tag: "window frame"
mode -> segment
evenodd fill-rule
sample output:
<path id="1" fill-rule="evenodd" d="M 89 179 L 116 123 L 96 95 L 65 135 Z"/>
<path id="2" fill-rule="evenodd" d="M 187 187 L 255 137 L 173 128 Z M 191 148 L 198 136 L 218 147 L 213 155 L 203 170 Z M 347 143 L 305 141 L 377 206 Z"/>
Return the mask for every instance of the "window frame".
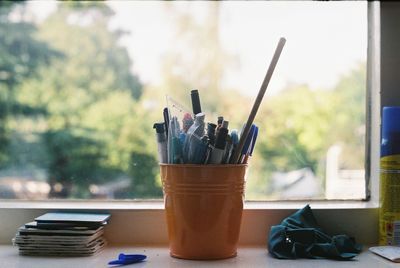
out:
<path id="1" fill-rule="evenodd" d="M 368 45 L 367 68 L 366 137 L 366 200 L 360 200 L 276 201 L 245 201 L 239 245 L 265 245 L 268 230 L 271 225 L 279 223 L 281 219 L 308 203 L 313 209 L 322 226 L 332 233 L 347 233 L 358 238 L 358 242 L 366 244 L 372 244 L 377 242 L 379 193 L 378 189 L 379 167 L 379 148 L 380 130 L 379 126 L 380 108 L 380 2 L 368 2 Z M 46 212 L 60 210 L 88 211 L 107 210 L 112 214 L 110 225 L 106 229 L 106 236 L 111 244 L 141 244 L 166 245 L 168 241 L 163 201 L 157 200 L 140 201 L 132 200 L 127 201 L 63 200 L 30 201 L 22 200 L 0 200 L 0 244 L 9 244 L 18 227 L 38 216 Z"/>

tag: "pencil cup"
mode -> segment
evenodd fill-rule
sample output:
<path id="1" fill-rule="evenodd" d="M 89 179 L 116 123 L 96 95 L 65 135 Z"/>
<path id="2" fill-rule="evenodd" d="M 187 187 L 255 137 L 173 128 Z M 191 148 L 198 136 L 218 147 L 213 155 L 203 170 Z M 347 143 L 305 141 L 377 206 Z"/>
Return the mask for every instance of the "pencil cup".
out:
<path id="1" fill-rule="evenodd" d="M 170 251 L 171 256 L 184 259 L 203 260 L 222 259 L 236 256 L 243 208 L 245 179 L 247 165 L 196 165 L 160 164 L 161 174 L 164 196 L 164 200 L 168 231 Z"/>

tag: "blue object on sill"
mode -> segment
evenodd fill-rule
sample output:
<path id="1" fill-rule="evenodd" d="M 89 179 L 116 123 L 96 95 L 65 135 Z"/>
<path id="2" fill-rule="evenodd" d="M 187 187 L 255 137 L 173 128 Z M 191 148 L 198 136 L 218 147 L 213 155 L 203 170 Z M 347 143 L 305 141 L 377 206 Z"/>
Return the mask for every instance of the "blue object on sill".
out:
<path id="1" fill-rule="evenodd" d="M 285 259 L 310 258 L 315 259 L 326 258 L 340 260 L 350 260 L 361 252 L 362 246 L 356 243 L 354 239 L 345 235 L 330 236 L 323 232 L 317 223 L 309 204 L 302 209 L 283 220 L 280 225 L 272 226 L 269 234 L 268 247 L 270 253 L 274 258 Z"/>
<path id="2" fill-rule="evenodd" d="M 120 253 L 117 260 L 115 260 L 111 261 L 107 264 L 117 266 L 127 265 L 144 261 L 147 257 L 146 255 L 136 254 L 126 254 Z"/>

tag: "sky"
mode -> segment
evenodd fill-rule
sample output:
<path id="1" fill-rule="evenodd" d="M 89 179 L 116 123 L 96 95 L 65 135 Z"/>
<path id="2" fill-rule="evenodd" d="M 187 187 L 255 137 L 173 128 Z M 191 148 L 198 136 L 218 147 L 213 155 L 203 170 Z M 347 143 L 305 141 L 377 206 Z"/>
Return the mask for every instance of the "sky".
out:
<path id="1" fill-rule="evenodd" d="M 226 51 L 238 60 L 233 68 L 227 68 L 222 87 L 237 89 L 246 95 L 255 95 L 261 84 L 279 38 L 284 36 L 287 41 L 269 87 L 270 91 L 277 92 L 286 86 L 293 84 L 307 84 L 314 89 L 328 89 L 334 87 L 341 75 L 345 74 L 360 63 L 366 63 L 367 47 L 367 3 L 354 1 L 349 2 L 253 1 L 227 1 L 221 3 L 219 17 L 219 30 L 221 43 Z M 160 76 L 161 63 L 168 50 L 180 40 L 174 40 L 173 29 L 175 28 L 167 8 L 172 7 L 183 12 L 187 12 L 200 23 L 207 19 L 208 6 L 212 2 L 200 2 L 122 1 L 108 1 L 108 4 L 116 13 L 109 27 L 123 29 L 131 33 L 123 38 L 121 44 L 125 46 L 133 60 L 132 71 L 137 74 L 144 83 L 154 85 L 161 84 Z M 55 8 L 55 3 L 48 1 L 35 1 L 30 3 L 31 9 L 38 18 L 43 19 Z"/>

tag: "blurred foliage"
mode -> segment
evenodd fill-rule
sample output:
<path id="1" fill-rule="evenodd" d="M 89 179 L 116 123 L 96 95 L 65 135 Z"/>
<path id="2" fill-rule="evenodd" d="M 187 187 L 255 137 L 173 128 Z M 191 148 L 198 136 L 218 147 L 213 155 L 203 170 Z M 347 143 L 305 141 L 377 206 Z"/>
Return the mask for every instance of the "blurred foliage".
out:
<path id="1" fill-rule="evenodd" d="M 33 166 L 38 169 L 46 169 L 47 179 L 52 187 L 50 198 L 90 198 L 94 195 L 90 190 L 92 186 L 113 185 L 128 178 L 130 184 L 123 189 L 118 189 L 116 198 L 161 198 L 162 194 L 158 169 L 156 144 L 152 127 L 154 122 L 163 120 L 161 112 L 165 104 L 165 94 L 169 94 L 190 109 L 190 89 L 197 88 L 200 92 L 203 110 L 207 113 L 207 121 L 216 121 L 216 115 L 222 115 L 231 122 L 230 128 L 240 128 L 251 108 L 253 99 L 245 96 L 234 89 L 222 88 L 221 84 L 227 70 L 234 65 L 236 58 L 224 51 L 219 39 L 218 25 L 219 17 L 219 4 L 215 2 L 210 3 L 208 17 L 202 22 L 196 21 L 188 14 L 169 5 L 169 11 L 176 25 L 176 37 L 180 41 L 173 44 L 163 59 L 162 85 L 154 86 L 142 85 L 138 77 L 131 72 L 133 63 L 126 49 L 120 45 L 120 39 L 125 33 L 119 29 L 110 30 L 109 23 L 115 13 L 102 2 L 88 2 L 70 1 L 58 3 L 57 10 L 39 24 L 23 21 L 24 5 L 0 1 L 0 126 L 0 165 L 9 168 Z M 289 171 L 308 167 L 320 178 L 324 177 L 326 151 L 334 144 L 341 144 L 344 151 L 341 163 L 342 168 L 363 169 L 365 137 L 365 65 L 361 64 L 342 77 L 336 87 L 330 90 L 315 90 L 305 85 L 288 86 L 276 95 L 266 96 L 255 122 L 261 128 L 247 183 L 247 199 L 264 199 L 272 194 L 270 183 L 272 173 L 278 171 Z M 10 20 L 11 11 L 20 16 L 20 20 Z"/>
<path id="2" fill-rule="evenodd" d="M 154 168 L 158 166 L 155 159 L 155 148 L 146 136 L 150 131 L 141 105 L 142 86 L 137 77 L 131 73 L 131 61 L 126 49 L 119 45 L 119 39 L 123 34 L 119 31 L 109 31 L 108 25 L 113 12 L 103 3 L 58 3 L 58 10 L 37 27 L 36 41 L 52 45 L 52 49 L 62 52 L 63 58 L 54 58 L 51 65 L 36 66 L 37 77 L 26 77 L 18 88 L 16 96 L 18 103 L 44 111 L 43 115 L 32 120 L 45 125 L 44 129 L 36 129 L 35 135 L 43 137 L 39 140 L 47 149 L 46 166 L 51 186 L 59 183 L 65 188 L 61 191 L 51 191 L 51 197 L 85 198 L 90 196 L 88 192 L 91 184 L 103 184 L 128 175 L 141 176 L 139 179 L 132 177 L 132 183 L 146 183 L 153 181 L 156 186 L 154 171 L 137 172 L 141 165 L 133 167 L 133 163 L 146 161 Z M 126 195 L 131 198 L 138 196 L 133 194 L 134 188 L 146 188 L 135 184 Z M 157 196 L 161 196 L 159 189 Z M 134 117 L 143 114 L 140 118 Z"/>
<path id="3" fill-rule="evenodd" d="M 268 96 L 268 105 L 263 106 L 258 115 L 258 122 L 262 136 L 258 138 L 256 155 L 251 168 L 254 175 L 248 184 L 248 192 L 252 193 L 250 197 L 257 199 L 273 194 L 274 189 L 269 187 L 272 173 L 278 171 L 286 172 L 307 167 L 311 169 L 323 181 L 325 176 L 325 162 L 326 154 L 330 146 L 337 144 L 341 146 L 342 150 L 339 164 L 341 169 L 364 169 L 365 131 L 366 75 L 365 64 L 360 64 L 348 74 L 343 75 L 333 90 L 312 90 L 307 85 L 288 87 L 275 96 Z"/>
<path id="4" fill-rule="evenodd" d="M 62 55 L 54 50 L 48 43 L 37 40 L 34 36 L 37 31 L 36 26 L 23 20 L 24 3 L 17 6 L 20 10 L 21 20 L 17 22 L 10 21 L 9 17 L 14 8 L 14 4 L 21 1 L 10 2 L 12 1 L 1 1 L 0 4 L 0 98 L 0 167 L 4 167 L 9 160 L 9 156 L 8 146 L 10 142 L 10 137 L 12 134 L 9 127 L 10 120 L 17 115 L 22 113 L 26 115 L 44 112 L 40 109 L 37 110 L 30 106 L 21 104 L 16 101 L 16 87 L 27 78 L 36 77 L 38 68 L 42 65 L 49 64 L 51 59 Z"/>
<path id="5" fill-rule="evenodd" d="M 195 20 L 191 15 L 180 10 L 168 4 L 169 12 L 176 25 L 175 34 L 180 41 L 172 44 L 167 55 L 163 58 L 163 72 L 162 76 L 164 85 L 168 85 L 169 89 L 173 88 L 173 96 L 185 103 L 191 103 L 188 101 L 190 96 L 189 89 L 198 89 L 201 93 L 202 109 L 207 112 L 208 120 L 214 120 L 209 116 L 214 115 L 216 120 L 217 112 L 220 112 L 221 99 L 226 98 L 221 86 L 225 72 L 230 66 L 224 64 L 235 60 L 233 56 L 229 55 L 223 48 L 219 36 L 219 12 L 220 6 L 218 2 L 210 2 L 208 13 L 206 18 L 200 22 Z"/>

